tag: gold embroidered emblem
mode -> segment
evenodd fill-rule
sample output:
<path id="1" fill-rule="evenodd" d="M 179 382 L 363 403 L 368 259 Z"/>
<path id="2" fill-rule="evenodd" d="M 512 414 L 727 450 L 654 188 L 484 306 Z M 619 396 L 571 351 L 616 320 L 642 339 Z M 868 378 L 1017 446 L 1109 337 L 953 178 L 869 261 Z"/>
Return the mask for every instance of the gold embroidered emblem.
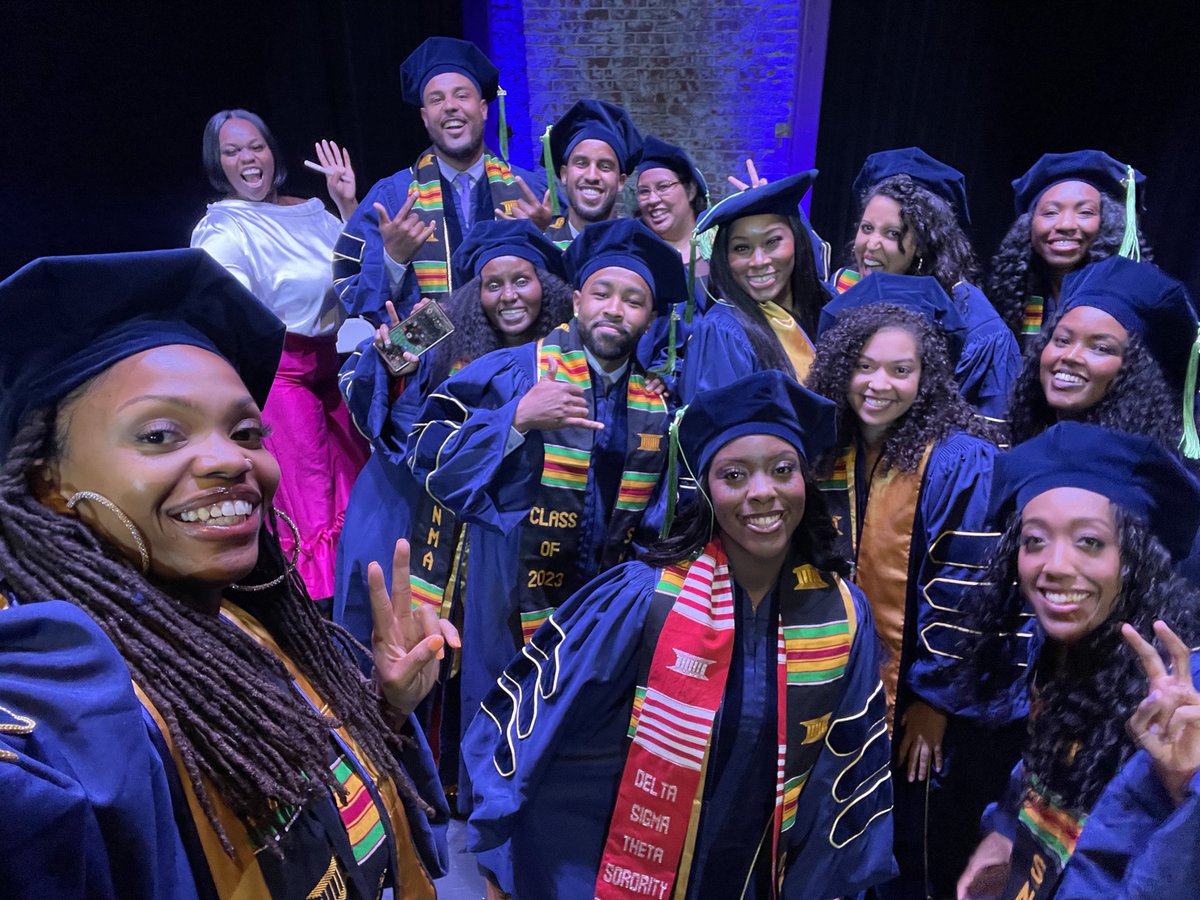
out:
<path id="1" fill-rule="evenodd" d="M 347 885 L 336 855 L 331 860 L 326 872 L 315 886 L 306 896 L 306 900 L 346 900 L 348 894 Z"/>
<path id="2" fill-rule="evenodd" d="M 517 200 L 504 200 L 501 204 L 505 214 L 509 215 L 513 214 L 513 210 L 517 205 L 519 201 Z"/>
<path id="3" fill-rule="evenodd" d="M 823 740 L 828 731 L 831 717 L 831 712 L 815 719 L 805 721 L 801 723 L 806 731 L 805 737 L 802 741 L 802 745 L 809 745 L 817 742 Z"/>
<path id="4" fill-rule="evenodd" d="M 803 590 L 818 589 L 828 587 L 828 585 L 821 576 L 820 571 L 810 564 L 805 564 L 793 569 L 793 573 L 797 579 L 794 590 Z"/>
<path id="5" fill-rule="evenodd" d="M 638 450 L 643 451 L 656 452 L 661 451 L 661 447 L 662 435 L 656 433 L 652 434 L 642 433 L 638 433 L 640 440 Z"/>
<path id="6" fill-rule="evenodd" d="M 831 515 L 831 519 L 838 536 L 843 536 L 844 532 L 842 531 L 841 522 L 844 517 L 841 515 Z"/>

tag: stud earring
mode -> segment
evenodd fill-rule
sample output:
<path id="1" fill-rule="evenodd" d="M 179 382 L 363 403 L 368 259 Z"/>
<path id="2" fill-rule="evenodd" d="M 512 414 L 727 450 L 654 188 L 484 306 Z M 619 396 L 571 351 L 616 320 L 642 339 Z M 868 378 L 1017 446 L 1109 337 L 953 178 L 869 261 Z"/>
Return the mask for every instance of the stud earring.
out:
<path id="1" fill-rule="evenodd" d="M 67 500 L 67 508 L 73 510 L 80 501 L 87 500 L 96 502 L 113 513 L 120 522 L 130 533 L 134 541 L 140 557 L 140 570 L 143 575 L 148 572 L 150 560 L 149 553 L 144 540 L 138 528 L 118 506 L 106 497 L 93 491 L 78 491 Z"/>

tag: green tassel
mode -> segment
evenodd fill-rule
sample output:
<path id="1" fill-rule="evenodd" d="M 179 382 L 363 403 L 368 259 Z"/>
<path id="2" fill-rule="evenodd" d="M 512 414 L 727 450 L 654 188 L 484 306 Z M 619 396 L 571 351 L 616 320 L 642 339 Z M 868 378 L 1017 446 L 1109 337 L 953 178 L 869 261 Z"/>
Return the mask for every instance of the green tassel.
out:
<path id="1" fill-rule="evenodd" d="M 692 323 L 694 315 L 695 298 L 696 269 L 698 258 L 698 237 L 693 233 L 690 238 L 690 257 L 688 267 L 688 294 L 685 307 L 685 320 L 688 324 Z"/>
<path id="2" fill-rule="evenodd" d="M 677 411 L 670 424 L 668 434 L 668 457 L 666 473 L 667 483 L 667 502 L 665 516 L 659 535 L 660 539 L 664 539 L 668 537 L 674 519 L 679 489 L 678 465 L 681 454 L 678 432 L 680 423 L 688 407 L 684 406 Z"/>
<path id="3" fill-rule="evenodd" d="M 1125 207 L 1125 227 L 1122 244 L 1118 252 L 1120 256 L 1136 261 L 1141 261 L 1141 254 L 1138 240 L 1136 186 L 1134 169 L 1129 165 L 1124 183 L 1126 188 Z"/>
<path id="4" fill-rule="evenodd" d="M 556 187 L 556 174 L 553 167 L 553 159 L 550 142 L 551 126 L 547 126 L 542 136 L 543 154 L 543 163 L 546 171 L 549 190 L 552 216 L 556 217 L 560 216 L 560 210 Z"/>
<path id="5" fill-rule="evenodd" d="M 498 87 L 497 92 L 497 96 L 499 111 L 499 122 L 498 126 L 499 134 L 499 144 L 501 157 L 507 163 L 508 161 L 509 139 L 506 114 L 505 99 L 507 93 L 502 87 Z"/>
<path id="6" fill-rule="evenodd" d="M 1183 405 L 1183 434 L 1180 444 L 1183 455 L 1190 459 L 1200 459 L 1200 437 L 1197 433 L 1195 418 L 1195 405 L 1197 390 L 1197 371 L 1200 358 L 1200 329 L 1190 351 L 1182 399 Z"/>

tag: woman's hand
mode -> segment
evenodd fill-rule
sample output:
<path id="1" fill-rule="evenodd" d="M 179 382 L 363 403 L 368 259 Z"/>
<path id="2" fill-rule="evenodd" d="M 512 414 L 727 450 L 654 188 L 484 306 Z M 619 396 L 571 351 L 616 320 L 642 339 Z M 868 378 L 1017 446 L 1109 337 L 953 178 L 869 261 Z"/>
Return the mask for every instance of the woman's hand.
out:
<path id="1" fill-rule="evenodd" d="M 940 772 L 942 768 L 942 744 L 947 722 L 947 715 L 918 700 L 911 703 L 901 720 L 903 735 L 900 742 L 899 757 L 901 763 L 908 771 L 908 781 L 924 781 L 928 778 L 931 759 L 935 771 Z"/>
<path id="2" fill-rule="evenodd" d="M 314 144 L 319 163 L 326 173 L 326 182 L 329 195 L 337 207 L 343 223 L 348 221 L 358 205 L 355 174 L 351 162 L 349 150 L 341 148 L 333 141 L 323 140 Z"/>
<path id="3" fill-rule="evenodd" d="M 990 832 L 979 844 L 958 881 L 956 897 L 960 900 L 988 900 L 999 896 L 1007 881 L 1011 862 L 1013 841 L 998 832 Z"/>
<path id="4" fill-rule="evenodd" d="M 654 395 L 659 396 L 669 395 L 666 384 L 662 376 L 656 373 L 648 373 L 644 383 L 646 390 Z"/>
<path id="5" fill-rule="evenodd" d="M 392 301 L 388 300 L 385 305 L 389 318 L 389 322 L 379 326 L 376 330 L 373 343 L 377 351 L 381 353 L 390 353 L 390 330 L 399 324 L 399 318 Z M 420 359 L 410 352 L 404 351 L 405 365 L 398 371 L 393 373 L 388 369 L 392 377 L 401 377 L 409 375 L 416 371 Z"/>
<path id="6" fill-rule="evenodd" d="M 1186 797 L 1187 786 L 1200 768 L 1200 693 L 1192 681 L 1189 648 L 1162 620 L 1154 622 L 1154 632 L 1168 652 L 1171 664 L 1168 670 L 1156 649 L 1127 623 L 1122 626 L 1122 636 L 1136 654 L 1148 681 L 1147 695 L 1126 724 L 1132 739 L 1149 753 L 1156 774 L 1176 804 L 1180 805 Z"/>
<path id="7" fill-rule="evenodd" d="M 748 178 L 748 182 L 740 180 L 734 176 L 727 176 L 728 182 L 738 190 L 741 191 L 762 186 L 768 183 L 767 179 L 759 176 L 752 158 L 747 158 L 746 163 Z"/>
<path id="8" fill-rule="evenodd" d="M 436 682 L 445 644 L 457 649 L 461 644 L 457 630 L 448 620 L 440 619 L 433 607 L 422 605 L 415 611 L 412 607 L 409 568 L 410 549 L 407 541 L 399 540 L 396 544 L 392 565 L 392 588 L 389 596 L 380 564 L 373 561 L 368 568 L 368 579 L 373 625 L 372 648 L 376 672 L 383 695 L 389 704 L 404 714 L 410 713 L 432 688 Z"/>

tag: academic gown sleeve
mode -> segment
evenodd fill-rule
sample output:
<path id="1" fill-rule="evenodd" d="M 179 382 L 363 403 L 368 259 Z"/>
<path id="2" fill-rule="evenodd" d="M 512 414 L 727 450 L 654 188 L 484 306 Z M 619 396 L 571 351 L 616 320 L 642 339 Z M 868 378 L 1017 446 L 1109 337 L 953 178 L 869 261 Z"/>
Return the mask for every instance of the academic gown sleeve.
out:
<path id="1" fill-rule="evenodd" d="M 518 402 L 534 384 L 534 343 L 513 349 L 494 351 L 474 361 L 429 394 L 415 420 L 407 444 L 407 459 L 414 477 L 437 501 L 465 521 L 509 533 L 532 505 L 536 481 L 542 469 L 542 444 L 539 432 L 531 431 L 518 441 L 512 426 Z"/>
<path id="2" fill-rule="evenodd" d="M 682 404 L 689 404 L 698 392 L 721 387 L 760 370 L 762 366 L 755 354 L 744 329 L 734 316 L 728 304 L 718 300 L 708 311 L 696 319 L 691 337 L 687 344 L 679 385 L 679 399 Z"/>
<path id="3" fill-rule="evenodd" d="M 617 566 L 587 584 L 546 621 L 500 676 L 463 738 L 462 753 L 471 773 L 474 807 L 468 825 L 468 846 L 518 900 L 553 896 L 559 900 L 591 899 L 627 748 L 626 737 L 635 691 L 643 629 L 656 585 L 654 569 L 637 562 Z"/>
<path id="4" fill-rule="evenodd" d="M 1102 793 L 1087 820 L 1056 895 L 1057 900 L 1090 900 L 1097 897 L 1145 900 L 1189 900 L 1197 895 L 1200 883 L 1200 774 L 1194 776 L 1187 788 L 1187 798 L 1177 808 L 1154 772 L 1150 755 L 1142 749 L 1130 758 Z M 1200 659 L 1193 657 L 1192 675 L 1196 682 Z"/>
<path id="5" fill-rule="evenodd" d="M 379 215 L 373 203 L 380 202 L 392 217 L 406 201 L 413 174 L 406 169 L 376 183 L 359 204 L 334 245 L 332 265 L 333 283 L 340 300 L 348 315 L 364 317 L 376 326 L 387 320 L 385 302 L 392 299 L 402 320 L 420 298 L 413 267 L 409 266 L 401 282 L 393 290 L 384 262 L 384 250 L 379 228 Z"/>
<path id="6" fill-rule="evenodd" d="M 952 688 L 965 632 L 961 624 L 966 606 L 980 596 L 977 588 L 999 536 L 988 520 L 987 511 L 996 447 L 985 440 L 959 432 L 935 447 L 928 463 L 920 498 L 914 540 L 922 543 L 910 609 L 916 616 L 916 628 L 909 630 L 905 651 L 911 661 L 907 667 L 906 684 L 910 691 L 931 706 L 950 714 L 976 718 L 988 715 L 992 721 L 1007 721 L 1020 716 L 1010 712 L 996 712 L 995 706 L 1007 710 L 1021 704 L 1016 700 L 1021 688 L 1015 658 L 1010 689 L 986 707 Z M 1025 649 L 1019 650 L 1020 662 L 1025 660 Z"/>
<path id="7" fill-rule="evenodd" d="M 0 808 L 0 893 L 9 898 L 81 897 L 120 900 L 138 898 L 194 900 L 198 893 L 174 819 L 166 777 L 147 735 L 125 661 L 91 619 L 74 605 L 59 600 L 0 609 Z"/>
<path id="8" fill-rule="evenodd" d="M 956 376 L 962 396 L 982 417 L 1002 421 L 1006 417 L 1010 393 L 1021 370 L 1021 355 L 1015 336 L 999 316 L 985 295 L 973 285 L 961 281 L 953 291 L 961 309 L 965 307 L 968 332 L 962 353 L 956 367 Z"/>

